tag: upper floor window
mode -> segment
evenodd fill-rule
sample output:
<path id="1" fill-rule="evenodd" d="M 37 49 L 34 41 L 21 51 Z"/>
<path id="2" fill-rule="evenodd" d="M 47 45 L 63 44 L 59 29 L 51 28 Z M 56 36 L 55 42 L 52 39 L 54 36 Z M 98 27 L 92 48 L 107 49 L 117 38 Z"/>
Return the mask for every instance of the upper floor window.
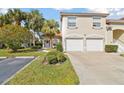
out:
<path id="1" fill-rule="evenodd" d="M 95 16 L 94 15 L 93 20 L 101 20 L 101 17 L 97 16 Z"/>
<path id="2" fill-rule="evenodd" d="M 93 27 L 96 28 L 101 28 L 101 17 L 98 16 L 94 16 L 93 19 Z"/>
<path id="3" fill-rule="evenodd" d="M 68 19 L 68 24 L 67 22 L 68 27 L 76 27 L 76 17 L 74 16 L 69 16 Z"/>
<path id="4" fill-rule="evenodd" d="M 101 27 L 101 23 L 99 22 L 93 22 L 93 27 Z"/>

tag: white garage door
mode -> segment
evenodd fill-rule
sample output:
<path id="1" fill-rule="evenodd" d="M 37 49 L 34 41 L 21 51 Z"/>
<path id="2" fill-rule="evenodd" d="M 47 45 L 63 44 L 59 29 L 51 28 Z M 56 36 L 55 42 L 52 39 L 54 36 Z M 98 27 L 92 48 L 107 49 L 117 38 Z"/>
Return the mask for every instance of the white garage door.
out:
<path id="1" fill-rule="evenodd" d="M 66 39 L 66 51 L 83 51 L 83 39 Z"/>
<path id="2" fill-rule="evenodd" d="M 103 39 L 87 39 L 86 41 L 86 45 L 87 51 L 103 51 L 104 47 L 103 49 Z"/>

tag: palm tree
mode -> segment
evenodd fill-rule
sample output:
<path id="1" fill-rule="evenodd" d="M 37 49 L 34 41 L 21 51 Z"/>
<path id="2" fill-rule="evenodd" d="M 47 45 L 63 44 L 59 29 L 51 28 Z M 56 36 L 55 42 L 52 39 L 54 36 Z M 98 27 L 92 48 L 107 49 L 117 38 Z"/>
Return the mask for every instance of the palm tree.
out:
<path id="1" fill-rule="evenodd" d="M 4 16 L 2 15 L 0 15 L 0 26 L 1 28 L 4 24 Z"/>
<path id="2" fill-rule="evenodd" d="M 54 21 L 56 20 L 50 19 L 52 20 L 47 20 L 48 24 L 51 29 L 57 29 L 59 26 L 58 22 Z"/>
<path id="3" fill-rule="evenodd" d="M 1 27 L 7 24 L 11 24 L 10 18 L 7 17 L 7 15 L 0 15 L 0 27 Z"/>
<path id="4" fill-rule="evenodd" d="M 33 45 L 34 46 L 35 46 L 35 42 L 36 40 L 35 35 L 38 34 L 40 36 L 39 32 L 41 31 L 43 24 L 44 19 L 41 13 L 37 10 L 32 10 L 30 14 L 29 12 L 27 15 L 26 22 L 25 24 L 28 29 L 32 31 L 33 35 L 33 43 L 32 41 Z"/>
<path id="5" fill-rule="evenodd" d="M 54 38 L 56 33 L 59 31 L 58 28 L 59 27 L 58 23 L 54 20 L 46 20 L 44 23 L 42 30 L 45 36 L 46 37 L 50 39 L 50 47 L 53 48 L 53 38 Z"/>
<path id="6" fill-rule="evenodd" d="M 21 11 L 20 9 L 9 9 L 7 14 L 5 16 L 9 23 L 13 24 L 13 23 L 17 25 L 21 25 L 21 22 L 26 19 L 26 13 Z"/>

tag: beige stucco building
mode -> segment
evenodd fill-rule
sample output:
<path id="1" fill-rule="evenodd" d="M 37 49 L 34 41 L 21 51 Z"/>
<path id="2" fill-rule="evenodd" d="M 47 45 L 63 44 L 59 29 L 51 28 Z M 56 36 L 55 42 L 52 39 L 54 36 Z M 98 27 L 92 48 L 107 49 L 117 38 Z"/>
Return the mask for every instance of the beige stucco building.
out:
<path id="1" fill-rule="evenodd" d="M 113 23 L 112 20 L 107 21 L 106 18 L 109 14 L 103 13 L 66 13 L 62 12 L 61 15 L 61 26 L 62 36 L 62 40 L 64 51 L 104 51 L 104 46 L 107 44 L 113 44 L 114 40 L 113 37 L 115 37 L 115 34 L 113 33 L 114 27 L 120 28 L 120 24 L 111 24 Z M 124 36 L 123 36 L 119 38 L 124 38 Z M 122 28 L 124 24 L 123 22 L 122 26 Z"/>
<path id="2" fill-rule="evenodd" d="M 120 52 L 124 52 L 124 20 L 122 19 L 120 19 L 116 20 L 118 19 L 114 20 L 116 19 L 112 20 L 114 19 L 109 19 L 108 21 L 107 19 L 107 24 L 110 28 L 111 26 L 111 29 L 113 33 L 113 43 L 118 45 L 119 47 L 118 51 Z"/>

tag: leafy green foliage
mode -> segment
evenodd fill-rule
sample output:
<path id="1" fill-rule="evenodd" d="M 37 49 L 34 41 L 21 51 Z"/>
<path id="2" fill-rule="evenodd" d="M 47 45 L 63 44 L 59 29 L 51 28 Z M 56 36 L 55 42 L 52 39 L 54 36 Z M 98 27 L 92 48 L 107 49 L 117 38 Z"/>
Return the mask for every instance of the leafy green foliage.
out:
<path id="1" fill-rule="evenodd" d="M 105 51 L 108 52 L 117 52 L 118 48 L 118 45 L 105 45 Z"/>
<path id="2" fill-rule="evenodd" d="M 7 25 L 3 26 L 0 30 L 0 38 L 3 43 L 4 41 L 4 45 L 5 44 L 14 51 L 18 51 L 16 50 L 19 49 L 23 43 L 29 43 L 31 38 L 32 38 L 32 36 L 30 32 L 25 28 L 22 27 L 18 25 Z"/>
<path id="3" fill-rule="evenodd" d="M 66 58 L 63 52 L 55 51 L 50 51 L 52 52 L 48 52 L 45 58 L 45 62 L 46 61 L 50 64 L 52 64 L 61 63 L 66 61 Z"/>
<path id="4" fill-rule="evenodd" d="M 33 10 L 29 13 L 27 13 L 26 23 L 26 27 L 29 29 L 33 30 L 35 32 L 41 31 L 43 25 L 44 19 L 41 13 L 37 10 Z"/>
<path id="5" fill-rule="evenodd" d="M 51 51 L 50 53 L 49 51 L 45 57 L 45 62 L 46 60 L 49 64 L 53 64 L 58 63 L 57 56 L 56 58 L 57 54 L 57 51 Z"/>
<path id="6" fill-rule="evenodd" d="M 13 24 L 14 23 L 17 25 L 21 25 L 21 21 L 25 20 L 26 18 L 26 13 L 21 11 L 20 9 L 16 8 L 12 9 L 9 9 L 8 12 L 5 17 L 8 19 L 9 23 Z"/>
<path id="7" fill-rule="evenodd" d="M 35 46 L 36 44 L 35 45 L 36 41 L 36 37 L 37 39 L 36 35 L 40 36 L 39 37 L 38 39 L 42 39 L 42 33 L 44 33 L 44 36 L 50 39 L 50 44 L 52 49 L 53 45 L 53 43 L 52 39 L 54 38 L 56 33 L 60 31 L 58 30 L 59 26 L 58 22 L 54 21 L 56 20 L 47 20 L 43 18 L 42 13 L 40 13 L 40 11 L 36 9 L 31 11 L 32 12 L 24 12 L 19 9 L 15 8 L 11 9 L 13 8 L 7 10 L 9 11 L 4 15 L 1 14 L 0 17 L 0 30 L 3 26 L 10 25 L 16 25 L 14 26 L 19 25 L 19 26 L 23 25 L 23 27 L 27 28 L 31 33 L 32 31 L 31 35 L 32 33 L 32 40 L 31 40 L 29 45 L 32 46 L 32 45 Z M 18 42 L 16 45 L 17 49 L 20 45 Z M 0 42 L 4 43 L 1 40 L 0 38 Z M 11 43 L 10 46 L 12 46 Z M 8 29 L 9 31 L 9 28 Z"/>
<path id="8" fill-rule="evenodd" d="M 57 57 L 54 55 L 48 55 L 47 58 L 47 62 L 48 60 L 49 64 L 54 64 L 58 63 Z"/>
<path id="9" fill-rule="evenodd" d="M 5 16 L 4 15 L 0 15 L 0 27 L 2 27 L 4 25 L 5 21 Z"/>
<path id="10" fill-rule="evenodd" d="M 41 37 L 40 34 L 44 21 L 44 19 L 41 13 L 37 10 L 33 10 L 29 13 L 27 13 L 27 15 L 25 23 L 26 28 L 28 28 L 28 30 L 31 30 L 33 35 L 33 42 L 32 40 L 33 46 L 37 45 L 35 44 L 36 40 L 36 36 L 35 38 L 36 33 L 39 37 Z"/>
<path id="11" fill-rule="evenodd" d="M 7 13 L 3 15 L 1 13 L 0 18 L 0 27 L 1 27 L 7 24 L 12 24 L 21 25 L 21 22 L 26 20 L 26 12 L 21 11 L 20 9 L 15 8 L 13 9 L 8 9 L 8 12 Z"/>
<path id="12" fill-rule="evenodd" d="M 63 52 L 63 50 L 62 43 L 60 41 L 56 46 L 57 51 Z"/>
<path id="13" fill-rule="evenodd" d="M 42 41 L 38 41 L 37 39 L 36 43 L 36 47 L 37 46 L 41 48 L 42 48 L 43 44 L 43 42 Z"/>
<path id="14" fill-rule="evenodd" d="M 59 25 L 58 24 L 55 20 L 48 20 L 44 21 L 44 26 L 43 24 L 42 32 L 43 32 L 45 37 L 50 39 L 50 45 L 52 49 L 53 47 L 53 43 L 52 39 L 54 38 L 56 34 L 59 30 L 58 29 Z"/>
<path id="15" fill-rule="evenodd" d="M 58 52 L 57 54 L 57 58 L 58 62 L 65 62 L 66 60 L 66 58 L 63 52 Z"/>

